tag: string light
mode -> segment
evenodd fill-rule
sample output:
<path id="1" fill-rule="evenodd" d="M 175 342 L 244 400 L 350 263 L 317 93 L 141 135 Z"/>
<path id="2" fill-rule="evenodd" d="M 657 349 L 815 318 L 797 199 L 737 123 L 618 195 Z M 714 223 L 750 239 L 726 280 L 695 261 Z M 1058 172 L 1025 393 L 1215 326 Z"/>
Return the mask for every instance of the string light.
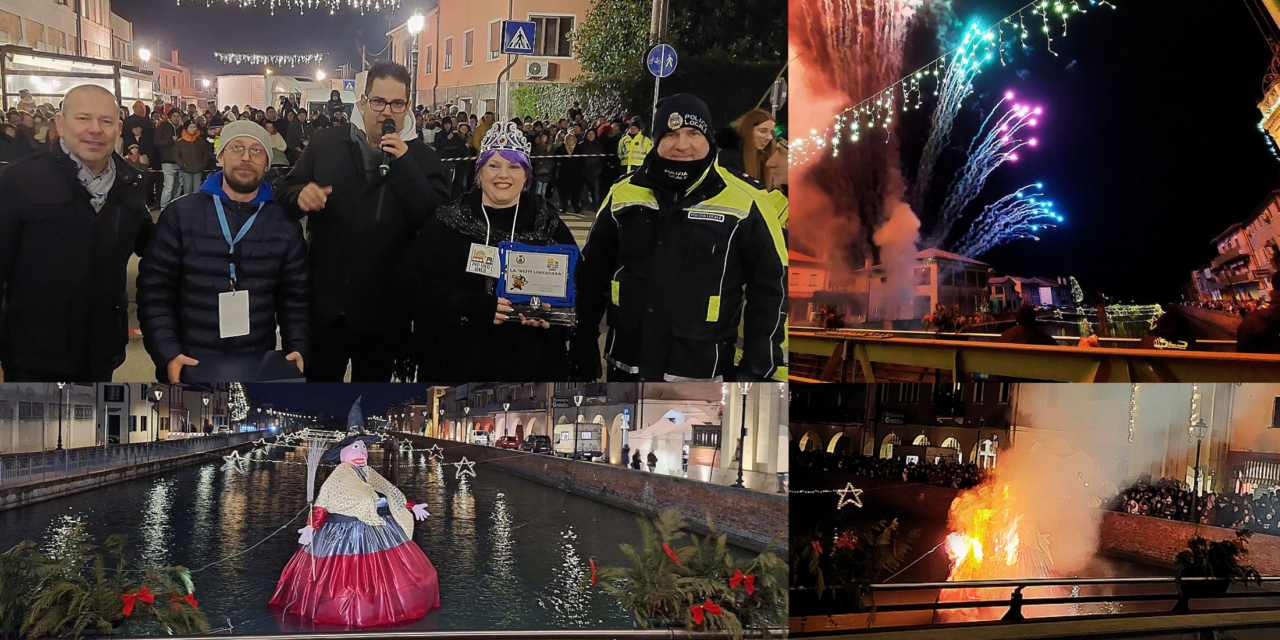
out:
<path id="1" fill-rule="evenodd" d="M 831 490 L 789 490 L 788 494 L 838 494 L 840 498 L 836 509 L 841 509 L 847 504 L 852 504 L 858 507 L 863 507 L 860 497 L 864 490 L 855 488 L 851 482 L 846 484 L 846 488 Z"/>
<path id="2" fill-rule="evenodd" d="M 1128 438 L 1129 443 L 1134 443 L 1134 438 L 1135 422 L 1137 407 L 1137 396 L 1140 383 L 1131 383 L 1131 395 L 1129 403 Z"/>
<path id="3" fill-rule="evenodd" d="M 1006 66 L 1006 48 L 1017 47 L 1028 52 L 1029 29 L 1024 22 L 1027 14 L 1040 20 L 1039 30 L 1045 39 L 1047 49 L 1053 56 L 1051 28 L 1060 22 L 1064 38 L 1069 17 L 1089 10 L 1080 6 L 1082 0 L 1035 0 L 984 29 L 976 23 L 971 24 L 960 45 L 834 116 L 831 125 L 821 130 L 811 129 L 809 136 L 797 136 L 790 145 L 792 166 L 802 166 L 823 153 L 829 145 L 835 157 L 842 142 L 859 143 L 866 133 L 883 130 L 887 139 L 895 110 L 902 113 L 922 108 L 925 82 L 932 82 L 932 94 L 954 109 L 973 91 L 972 80 L 987 63 L 997 59 Z M 1118 7 L 1105 0 L 1089 0 L 1090 7 Z M 1005 37 L 1005 29 L 1012 31 L 1010 40 Z"/>
<path id="4" fill-rule="evenodd" d="M 221 63 L 233 65 L 266 66 L 289 68 L 312 66 L 322 63 L 326 53 L 298 54 L 256 54 L 225 52 L 215 52 L 214 55 Z"/>
<path id="5" fill-rule="evenodd" d="M 1194 441 L 1194 427 L 1200 418 L 1201 392 L 1198 383 L 1193 383 L 1192 388 L 1189 423 L 1188 427 L 1189 443 Z"/>
<path id="6" fill-rule="evenodd" d="M 278 8 L 283 11 L 297 11 L 300 16 L 307 10 L 325 9 L 332 15 L 342 8 L 347 7 L 359 11 L 362 15 L 368 12 L 397 9 L 401 4 L 400 0 L 220 0 L 205 0 L 206 7 L 211 7 L 217 4 L 236 6 L 243 8 L 257 8 L 266 6 L 273 16 Z M 181 6 L 183 0 L 176 0 L 176 4 Z"/>
<path id="7" fill-rule="evenodd" d="M 241 422 L 247 417 L 249 410 L 248 400 L 242 383 L 235 382 L 230 384 L 228 405 L 230 410 L 232 422 Z"/>

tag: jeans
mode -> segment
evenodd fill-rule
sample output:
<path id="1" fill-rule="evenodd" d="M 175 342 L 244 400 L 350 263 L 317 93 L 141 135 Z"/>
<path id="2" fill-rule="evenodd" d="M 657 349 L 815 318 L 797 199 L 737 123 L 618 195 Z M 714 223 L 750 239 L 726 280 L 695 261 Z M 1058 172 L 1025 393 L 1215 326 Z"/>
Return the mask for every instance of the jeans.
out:
<path id="1" fill-rule="evenodd" d="M 544 178 L 535 178 L 534 185 L 534 193 L 545 198 L 548 184 L 548 180 Z"/>
<path id="2" fill-rule="evenodd" d="M 601 204 L 600 195 L 600 181 L 597 177 L 596 179 L 587 179 L 584 188 L 586 191 L 587 197 L 584 204 L 591 212 L 595 212 Z"/>
<path id="3" fill-rule="evenodd" d="M 181 181 L 182 195 L 186 195 L 194 193 L 198 191 L 203 181 L 203 173 L 195 173 L 181 172 Z"/>
<path id="4" fill-rule="evenodd" d="M 181 186 L 179 182 L 179 166 L 175 163 L 162 163 L 163 177 L 163 183 L 159 205 L 162 210 L 174 199 L 179 195 L 179 190 Z"/>

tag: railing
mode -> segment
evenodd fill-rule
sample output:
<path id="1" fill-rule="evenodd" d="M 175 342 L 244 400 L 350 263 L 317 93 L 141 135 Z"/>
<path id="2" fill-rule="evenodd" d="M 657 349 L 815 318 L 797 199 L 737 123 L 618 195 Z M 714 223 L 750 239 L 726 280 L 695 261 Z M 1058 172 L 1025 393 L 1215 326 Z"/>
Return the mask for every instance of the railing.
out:
<path id="1" fill-rule="evenodd" d="M 1152 350 L 1116 347 L 1138 342 L 1134 339 L 1101 338 L 1102 348 L 1086 348 L 996 343 L 981 341 L 999 337 L 994 334 L 963 334 L 957 339 L 935 339 L 932 333 L 917 331 L 829 330 L 794 328 L 790 331 L 791 370 L 794 381 L 853 382 L 900 381 L 937 381 L 948 376 L 958 382 L 973 374 L 990 377 L 1072 382 L 1269 382 L 1280 381 L 1280 355 L 1250 354 L 1197 351 Z M 1207 347 L 1222 348 L 1232 341 L 1199 341 Z M 1059 341 L 1075 342 L 1078 338 L 1063 338 Z"/>
<path id="2" fill-rule="evenodd" d="M 383 640 L 487 640 L 498 638 L 505 640 L 727 640 L 732 637 L 728 631 L 690 631 L 682 629 L 618 630 L 583 629 L 546 630 L 426 631 L 356 631 L 277 634 L 220 635 L 217 637 L 232 640 Z M 766 637 L 763 630 L 743 630 L 741 637 L 747 640 L 753 640 Z M 783 629 L 774 629 L 769 632 L 771 638 L 786 637 Z M 192 636 L 188 637 L 173 637 L 173 640 L 205 640 L 209 636 Z"/>
<path id="3" fill-rule="evenodd" d="M 0 487 L 8 487 L 87 474 L 108 469 L 131 466 L 234 446 L 262 437 L 262 431 L 226 435 L 168 440 L 153 442 L 103 446 L 0 456 Z"/>

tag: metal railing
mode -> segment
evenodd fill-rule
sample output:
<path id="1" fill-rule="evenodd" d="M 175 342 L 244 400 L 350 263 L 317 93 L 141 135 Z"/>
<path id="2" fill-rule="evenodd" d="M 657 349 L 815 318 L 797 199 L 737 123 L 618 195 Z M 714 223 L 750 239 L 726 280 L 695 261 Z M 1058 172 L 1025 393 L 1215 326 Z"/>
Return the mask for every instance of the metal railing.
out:
<path id="1" fill-rule="evenodd" d="M 131 466 L 205 452 L 246 443 L 261 437 L 263 432 L 258 431 L 205 437 L 177 439 L 143 443 L 112 445 L 0 456 L 0 487 L 9 487 L 71 477 L 111 469 Z"/>
<path id="2" fill-rule="evenodd" d="M 507 640 L 727 640 L 732 637 L 728 631 L 692 631 L 680 629 L 617 630 L 583 629 L 546 630 L 407 631 L 369 631 L 315 632 L 275 634 L 218 635 L 229 640 L 385 640 L 490 640 L 496 638 Z M 753 640 L 766 637 L 763 630 L 743 630 L 741 637 L 747 640 Z M 785 638 L 785 630 L 775 629 L 769 632 L 771 638 Z M 172 640 L 205 640 L 208 636 L 176 637 Z"/>
<path id="3" fill-rule="evenodd" d="M 1085 348 L 983 342 L 995 334 L 963 334 L 963 339 L 937 339 L 929 332 L 857 330 L 790 329 L 793 381 L 868 382 L 898 379 L 909 381 L 936 381 L 948 375 L 956 382 L 971 374 L 1020 379 L 1069 382 L 1229 382 L 1280 382 L 1280 355 L 1137 349 L 1108 346 Z M 1103 345 L 1128 344 L 1136 339 L 1103 339 Z M 1205 346 L 1224 346 L 1231 341 L 1201 341 Z M 899 374 L 894 368 L 908 369 Z"/>

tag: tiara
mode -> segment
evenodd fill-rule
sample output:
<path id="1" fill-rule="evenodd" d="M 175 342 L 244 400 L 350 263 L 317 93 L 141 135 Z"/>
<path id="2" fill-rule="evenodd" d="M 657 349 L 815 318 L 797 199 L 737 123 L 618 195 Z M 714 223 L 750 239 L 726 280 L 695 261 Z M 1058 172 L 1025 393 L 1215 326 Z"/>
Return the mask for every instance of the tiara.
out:
<path id="1" fill-rule="evenodd" d="M 483 138 L 480 147 L 480 154 L 493 150 L 506 150 L 519 152 L 527 156 L 531 154 L 531 147 L 527 138 L 515 123 L 507 122 L 493 125 Z"/>

